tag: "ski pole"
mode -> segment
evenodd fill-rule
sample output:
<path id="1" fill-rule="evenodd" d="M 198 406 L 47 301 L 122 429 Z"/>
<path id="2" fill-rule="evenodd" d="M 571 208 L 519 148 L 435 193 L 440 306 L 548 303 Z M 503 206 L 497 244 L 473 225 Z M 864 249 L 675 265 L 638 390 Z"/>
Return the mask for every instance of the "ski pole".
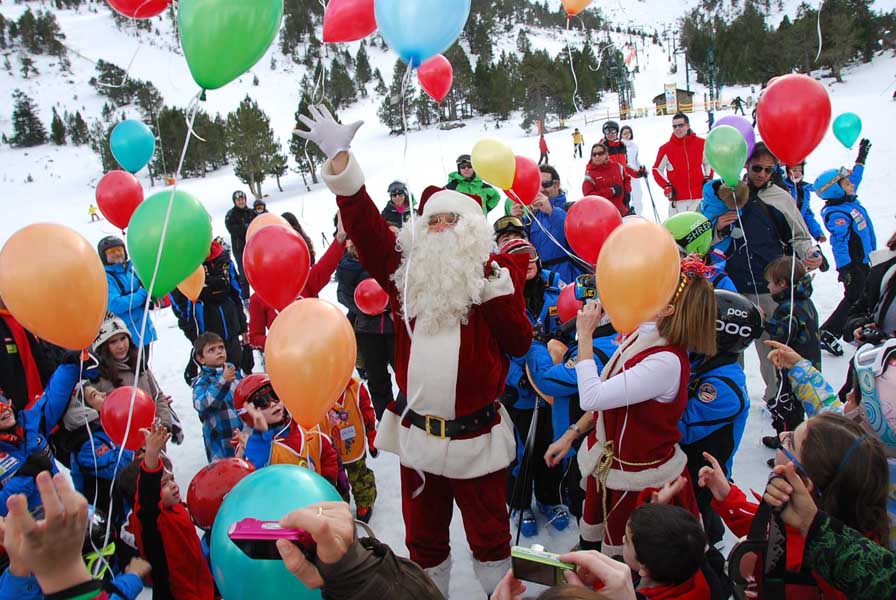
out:
<path id="1" fill-rule="evenodd" d="M 649 181 L 645 181 L 648 194 L 650 198 L 651 203 L 655 218 L 656 223 L 660 223 L 660 219 L 658 213 L 650 187 Z"/>

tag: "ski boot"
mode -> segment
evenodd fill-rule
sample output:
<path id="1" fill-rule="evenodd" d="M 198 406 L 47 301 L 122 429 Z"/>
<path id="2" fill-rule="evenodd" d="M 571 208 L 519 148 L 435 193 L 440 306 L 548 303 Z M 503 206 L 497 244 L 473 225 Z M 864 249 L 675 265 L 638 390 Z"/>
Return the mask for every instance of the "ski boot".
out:
<path id="1" fill-rule="evenodd" d="M 537 506 L 539 510 L 545 517 L 550 525 L 554 527 L 557 531 L 562 531 L 566 529 L 569 523 L 570 517 L 568 509 L 565 505 L 561 504 L 551 505 L 537 502 Z"/>
<path id="2" fill-rule="evenodd" d="M 843 355 L 844 351 L 838 339 L 833 334 L 826 330 L 822 329 L 820 332 L 820 344 L 822 349 L 831 354 L 838 357 Z"/>
<path id="3" fill-rule="evenodd" d="M 365 523 L 369 523 L 372 516 L 372 507 L 358 507 L 356 511 L 356 515 L 358 520 Z"/>
<path id="4" fill-rule="evenodd" d="M 531 509 L 526 508 L 522 510 L 522 519 L 521 532 L 522 536 L 527 538 L 536 536 L 538 533 L 538 528 L 534 513 Z M 520 518 L 520 510 L 514 510 L 511 514 L 512 518 L 516 524 Z"/>

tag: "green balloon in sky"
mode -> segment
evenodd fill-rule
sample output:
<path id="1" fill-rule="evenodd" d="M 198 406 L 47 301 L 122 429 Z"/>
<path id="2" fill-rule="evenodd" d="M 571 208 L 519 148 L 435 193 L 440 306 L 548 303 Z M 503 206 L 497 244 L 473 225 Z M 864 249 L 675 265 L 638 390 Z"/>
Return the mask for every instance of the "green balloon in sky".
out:
<path id="1" fill-rule="evenodd" d="M 712 129 L 706 139 L 705 144 L 705 155 L 710 165 L 719 175 L 728 186 L 734 187 L 738 183 L 747 158 L 747 144 L 743 135 L 735 127 L 728 125 L 721 125 Z"/>
<path id="2" fill-rule="evenodd" d="M 149 289 L 155 269 L 163 226 L 171 194 L 170 190 L 157 193 L 142 202 L 132 215 L 127 232 L 127 245 L 130 258 L 141 281 L 153 297 L 158 298 L 164 296 L 195 271 L 208 255 L 212 238 L 212 230 L 210 216 L 200 202 L 189 193 L 179 190 L 174 193 L 173 204 L 155 284 Z"/>
<path id="3" fill-rule="evenodd" d="M 180 0 L 178 7 L 178 25 L 182 48 L 194 80 L 203 90 L 214 90 L 231 82 L 249 69 L 262 58 L 278 33 L 283 13 L 283 0 Z"/>

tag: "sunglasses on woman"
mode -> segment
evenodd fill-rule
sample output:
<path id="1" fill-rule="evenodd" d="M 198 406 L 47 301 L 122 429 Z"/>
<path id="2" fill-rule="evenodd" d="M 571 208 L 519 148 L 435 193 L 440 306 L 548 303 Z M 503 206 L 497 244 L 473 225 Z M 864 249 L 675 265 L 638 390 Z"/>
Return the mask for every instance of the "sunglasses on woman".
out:
<path id="1" fill-rule="evenodd" d="M 605 151 L 599 151 L 597 152 L 593 152 L 591 155 L 592 157 L 603 156 L 607 154 Z"/>

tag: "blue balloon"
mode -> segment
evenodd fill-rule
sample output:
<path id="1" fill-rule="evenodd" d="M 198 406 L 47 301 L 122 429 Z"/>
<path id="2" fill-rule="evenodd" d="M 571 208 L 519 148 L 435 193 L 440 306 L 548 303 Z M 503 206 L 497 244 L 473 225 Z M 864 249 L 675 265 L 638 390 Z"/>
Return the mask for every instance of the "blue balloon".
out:
<path id="1" fill-rule="evenodd" d="M 463 29 L 469 15 L 471 0 L 375 0 L 374 4 L 376 21 L 381 34 L 391 48 L 397 52 L 403 61 L 416 68 L 426 60 L 448 49 L 454 42 Z"/>
<path id="2" fill-rule="evenodd" d="M 342 501 L 340 495 L 325 479 L 309 469 L 292 465 L 273 465 L 261 469 L 245 477 L 227 494 L 216 516 L 211 535 L 211 559 L 213 575 L 223 598 L 234 599 L 243 598 L 281 600 L 319 600 L 321 596 L 319 590 L 309 590 L 293 575 L 288 571 L 281 560 L 255 560 L 250 558 L 229 539 L 228 532 L 233 524 L 244 518 L 278 521 L 291 511 L 322 501 Z"/>
<path id="3" fill-rule="evenodd" d="M 123 120 L 113 130 L 109 141 L 112 154 L 121 167 L 131 173 L 135 173 L 148 164 L 154 152 L 155 146 L 155 138 L 152 132 L 144 123 L 134 120 Z"/>

